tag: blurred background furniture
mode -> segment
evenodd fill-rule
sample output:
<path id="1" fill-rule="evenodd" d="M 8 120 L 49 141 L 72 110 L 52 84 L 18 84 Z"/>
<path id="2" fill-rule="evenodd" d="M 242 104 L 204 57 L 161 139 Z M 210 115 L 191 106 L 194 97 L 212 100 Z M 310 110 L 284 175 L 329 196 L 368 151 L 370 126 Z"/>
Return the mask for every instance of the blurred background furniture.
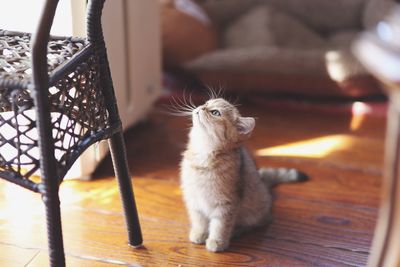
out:
<path id="1" fill-rule="evenodd" d="M 228 90 L 241 93 L 256 92 L 267 92 L 311 96 L 367 97 L 382 94 L 379 85 L 350 52 L 350 45 L 357 33 L 374 25 L 394 1 L 390 0 L 355 0 L 351 1 L 289 0 L 162 0 L 162 21 L 164 65 L 168 68 L 178 68 L 191 74 L 205 84 L 215 87 L 222 86 Z"/>
<path id="2" fill-rule="evenodd" d="M 114 85 L 121 120 L 124 130 L 136 124 L 145 117 L 155 101 L 161 94 L 161 56 L 159 4 L 157 0 L 139 0 L 135 1 L 123 0 L 106 1 L 103 14 L 103 27 Z M 24 0 L 3 0 L 2 2 L 7 8 L 0 9 L 0 28 L 10 29 L 18 31 L 33 32 L 35 26 L 31 21 L 36 21 L 40 14 L 42 6 L 45 0 L 28 1 Z M 51 32 L 52 35 L 86 37 L 86 0 L 60 0 Z M 73 178 L 90 179 L 93 172 L 104 157 L 108 152 L 107 142 L 101 142 L 87 149 L 74 164 L 66 175 L 66 179 Z M 13 16 L 17 11 L 21 16 Z"/>
<path id="3" fill-rule="evenodd" d="M 400 6 L 396 6 L 385 19 L 381 21 L 372 29 L 362 34 L 360 38 L 354 43 L 354 51 L 364 66 L 384 84 L 386 88 L 386 92 L 389 98 L 389 105 L 386 138 L 385 156 L 384 179 L 382 189 L 380 210 L 374 237 L 369 264 L 370 267 L 385 267 L 400 266 L 400 242 L 399 238 L 400 232 L 400 123 Z"/>
<path id="4" fill-rule="evenodd" d="M 130 246 L 141 246 L 142 238 L 127 161 L 121 121 L 119 115 L 110 72 L 101 23 L 102 10 L 105 0 L 93 0 L 89 2 L 87 20 L 87 38 L 63 37 L 49 36 L 58 1 L 46 0 L 37 27 L 33 35 L 26 33 L 0 30 L 0 177 L 30 190 L 41 194 L 46 210 L 49 254 L 51 266 L 59 267 L 65 265 L 60 208 L 59 187 L 66 173 L 82 152 L 100 140 L 108 140 L 123 204 Z M 33 175 L 39 171 L 40 177 Z"/>

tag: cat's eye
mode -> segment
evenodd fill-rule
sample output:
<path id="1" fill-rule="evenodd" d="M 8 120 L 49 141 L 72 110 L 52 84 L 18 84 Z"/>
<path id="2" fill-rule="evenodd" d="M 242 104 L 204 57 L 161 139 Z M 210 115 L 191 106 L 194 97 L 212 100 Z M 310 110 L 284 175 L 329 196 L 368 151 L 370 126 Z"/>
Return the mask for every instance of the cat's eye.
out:
<path id="1" fill-rule="evenodd" d="M 214 116 L 221 116 L 221 113 L 217 110 L 211 110 L 210 113 Z"/>

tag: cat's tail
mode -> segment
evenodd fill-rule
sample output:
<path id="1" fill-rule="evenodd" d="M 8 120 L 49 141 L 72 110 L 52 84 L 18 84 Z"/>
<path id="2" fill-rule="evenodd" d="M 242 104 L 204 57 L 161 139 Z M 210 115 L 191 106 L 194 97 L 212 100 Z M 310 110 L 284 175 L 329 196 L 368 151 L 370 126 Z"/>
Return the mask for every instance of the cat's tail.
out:
<path id="1" fill-rule="evenodd" d="M 278 184 L 283 183 L 287 183 L 298 182 L 307 181 L 309 178 L 306 174 L 302 172 L 292 168 L 260 168 L 258 171 L 262 180 L 268 187 L 272 187 Z"/>

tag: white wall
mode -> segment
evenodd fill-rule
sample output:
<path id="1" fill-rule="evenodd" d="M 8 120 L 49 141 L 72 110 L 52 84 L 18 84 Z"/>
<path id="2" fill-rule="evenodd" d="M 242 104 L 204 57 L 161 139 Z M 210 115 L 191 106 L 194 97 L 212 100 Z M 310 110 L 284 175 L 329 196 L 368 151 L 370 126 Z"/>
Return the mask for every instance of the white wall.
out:
<path id="1" fill-rule="evenodd" d="M 28 32 L 33 32 L 36 27 L 44 2 L 44 0 L 0 0 L 0 22 L 0 29 L 14 30 Z M 73 31 L 73 26 L 71 12 L 72 5 L 70 0 L 60 0 L 59 3 L 55 19 L 51 33 L 54 35 L 72 35 Z M 84 0 L 72 0 L 75 3 L 84 2 Z"/>

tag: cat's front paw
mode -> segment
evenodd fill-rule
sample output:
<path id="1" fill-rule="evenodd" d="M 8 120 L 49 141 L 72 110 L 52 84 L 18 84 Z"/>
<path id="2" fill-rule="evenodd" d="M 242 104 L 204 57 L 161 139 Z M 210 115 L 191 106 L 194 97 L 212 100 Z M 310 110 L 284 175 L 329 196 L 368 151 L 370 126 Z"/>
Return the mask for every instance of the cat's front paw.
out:
<path id="1" fill-rule="evenodd" d="M 201 231 L 196 229 L 192 229 L 190 232 L 189 236 L 189 240 L 193 243 L 198 244 L 204 244 L 206 239 L 207 239 L 207 232 Z"/>
<path id="2" fill-rule="evenodd" d="M 206 244 L 207 251 L 208 250 L 212 252 L 220 252 L 226 250 L 229 246 L 229 242 L 224 241 L 220 240 L 212 239 L 207 239 Z"/>

